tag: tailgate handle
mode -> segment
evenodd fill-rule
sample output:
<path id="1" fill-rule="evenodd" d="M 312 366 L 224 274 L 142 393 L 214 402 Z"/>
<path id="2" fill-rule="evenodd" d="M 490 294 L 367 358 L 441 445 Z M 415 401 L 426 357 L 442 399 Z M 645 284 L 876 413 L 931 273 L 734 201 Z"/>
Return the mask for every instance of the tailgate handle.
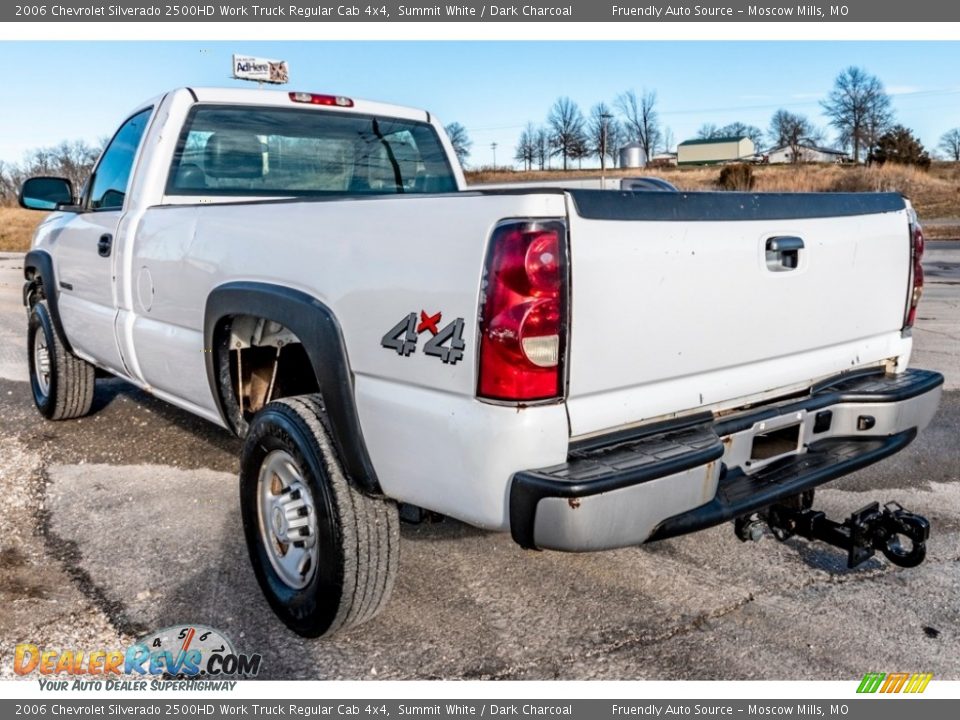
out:
<path id="1" fill-rule="evenodd" d="M 799 253 L 805 246 L 802 238 L 793 236 L 779 236 L 768 238 L 765 245 L 766 257 L 766 263 L 769 270 L 776 272 L 797 269 L 799 262 Z"/>

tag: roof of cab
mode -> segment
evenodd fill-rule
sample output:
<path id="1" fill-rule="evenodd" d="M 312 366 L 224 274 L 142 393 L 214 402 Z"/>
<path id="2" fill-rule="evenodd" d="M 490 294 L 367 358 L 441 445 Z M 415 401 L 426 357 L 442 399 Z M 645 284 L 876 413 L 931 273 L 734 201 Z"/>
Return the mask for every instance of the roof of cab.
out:
<path id="1" fill-rule="evenodd" d="M 354 107 L 324 106 L 314 106 L 293 101 L 290 97 L 290 92 L 312 92 L 318 94 L 338 95 L 339 93 L 305 90 L 287 90 L 224 88 L 214 88 L 200 87 L 185 89 L 193 93 L 198 102 L 271 106 L 276 107 L 321 107 L 326 110 L 333 110 L 348 113 L 357 113 L 378 115 L 420 121 L 430 121 L 430 115 L 425 110 L 359 99 L 351 97 Z"/>

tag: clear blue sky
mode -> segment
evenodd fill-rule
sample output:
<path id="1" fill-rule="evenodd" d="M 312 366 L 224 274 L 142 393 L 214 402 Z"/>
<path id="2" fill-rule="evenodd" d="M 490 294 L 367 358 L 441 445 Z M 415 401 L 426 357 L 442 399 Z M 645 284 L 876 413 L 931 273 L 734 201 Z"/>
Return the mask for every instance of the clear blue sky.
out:
<path id="1" fill-rule="evenodd" d="M 892 95 L 898 121 L 914 129 L 928 148 L 936 146 L 943 131 L 960 125 L 960 42 L 710 42 L 704 41 L 518 42 L 167 42 L 1 42 L 0 65 L 7 69 L 0 91 L 0 160 L 19 161 L 27 149 L 75 138 L 91 140 L 110 134 L 128 110 L 142 100 L 180 85 L 217 86 L 243 84 L 229 78 L 231 52 L 286 59 L 291 67 L 291 88 L 335 93 L 426 108 L 448 123 L 456 120 L 467 127 L 474 144 L 469 164 L 488 164 L 492 158 L 490 143 L 498 142 L 497 159 L 500 164 L 512 157 L 516 138 L 527 121 L 543 122 L 554 99 L 567 94 L 586 112 L 600 99 L 609 103 L 627 88 L 657 90 L 662 123 L 670 127 L 677 142 L 692 136 L 702 123 L 721 125 L 737 120 L 767 128 L 771 114 L 780 106 L 809 116 L 817 125 L 826 126 L 817 102 L 828 93 L 839 70 L 855 63 L 881 78 Z"/>

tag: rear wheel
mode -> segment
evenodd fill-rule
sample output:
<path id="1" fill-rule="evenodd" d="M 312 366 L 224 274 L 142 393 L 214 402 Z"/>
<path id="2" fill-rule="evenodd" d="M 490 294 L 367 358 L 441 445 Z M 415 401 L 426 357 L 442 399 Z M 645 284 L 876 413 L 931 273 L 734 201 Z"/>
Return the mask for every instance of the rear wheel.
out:
<path id="1" fill-rule="evenodd" d="M 296 633 L 309 637 L 327 636 L 370 619 L 382 610 L 390 596 L 398 566 L 399 548 L 399 520 L 395 503 L 365 495 L 349 485 L 322 421 L 324 409 L 318 394 L 278 400 L 268 404 L 254 417 L 243 447 L 240 477 L 241 511 L 249 554 L 257 580 L 276 615 Z"/>
<path id="2" fill-rule="evenodd" d="M 70 353 L 65 347 L 53 324 L 47 302 L 42 299 L 31 307 L 28 324 L 28 362 L 32 393 L 36 407 L 47 419 L 58 420 L 77 418 L 88 414 L 92 405 L 95 386 L 95 370 L 92 365 Z"/>

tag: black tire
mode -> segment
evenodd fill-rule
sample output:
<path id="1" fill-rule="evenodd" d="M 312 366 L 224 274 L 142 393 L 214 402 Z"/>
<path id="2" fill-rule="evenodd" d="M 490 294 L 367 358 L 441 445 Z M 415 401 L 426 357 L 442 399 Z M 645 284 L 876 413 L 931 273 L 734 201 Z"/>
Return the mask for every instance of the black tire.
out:
<path id="1" fill-rule="evenodd" d="M 366 495 L 349 485 L 324 424 L 325 410 L 318 394 L 281 399 L 270 403 L 254 417 L 243 446 L 240 475 L 241 513 L 248 550 L 255 575 L 272 609 L 291 630 L 304 637 L 328 636 L 371 619 L 383 609 L 389 599 L 397 572 L 399 555 L 399 518 L 395 503 Z M 284 579 L 274 564 L 282 550 L 271 550 L 267 543 L 283 549 L 284 543 L 268 529 L 263 529 L 267 512 L 262 511 L 261 469 L 275 484 L 283 481 L 270 471 L 271 457 L 291 458 L 311 502 L 316 522 L 307 537 L 315 535 L 318 556 L 309 573 L 300 576 L 303 587 L 294 587 Z M 287 552 L 297 544 L 286 544 Z M 280 497 L 282 493 L 267 496 Z"/>
<path id="2" fill-rule="evenodd" d="M 27 341 L 29 373 L 33 398 L 36 406 L 42 415 L 51 420 L 61 420 L 77 418 L 87 415 L 92 407 L 95 385 L 95 370 L 94 366 L 70 353 L 65 347 L 53 324 L 49 309 L 45 300 L 40 300 L 33 305 L 29 313 Z M 38 364 L 37 352 L 35 348 L 38 339 L 45 347 L 47 358 L 46 372 Z"/>

